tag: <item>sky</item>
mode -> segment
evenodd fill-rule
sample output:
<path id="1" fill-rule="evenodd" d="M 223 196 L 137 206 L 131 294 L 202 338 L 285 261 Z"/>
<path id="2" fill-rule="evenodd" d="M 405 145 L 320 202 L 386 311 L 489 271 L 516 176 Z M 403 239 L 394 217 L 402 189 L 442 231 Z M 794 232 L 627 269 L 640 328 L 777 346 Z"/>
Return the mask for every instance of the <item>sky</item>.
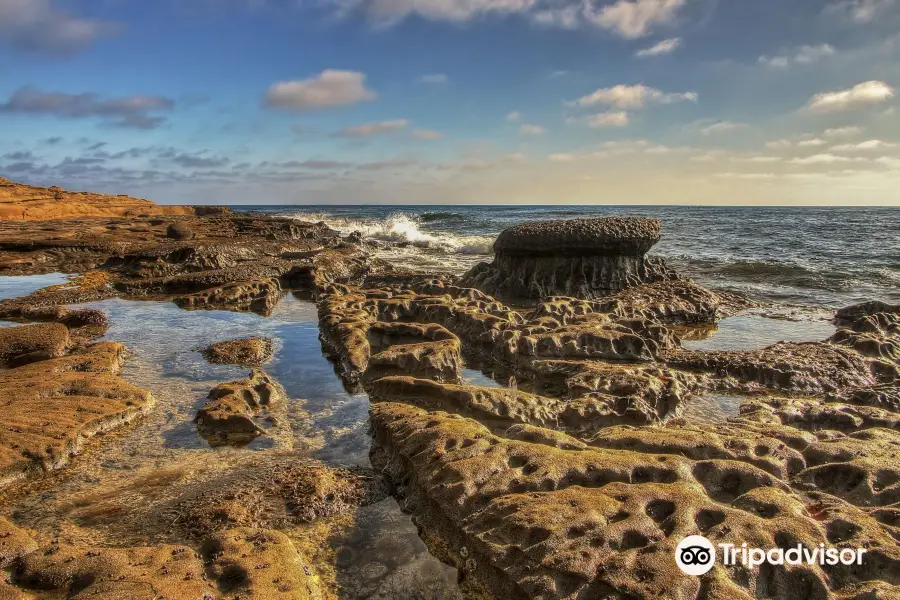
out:
<path id="1" fill-rule="evenodd" d="M 221 204 L 471 204 L 900 205 L 900 0 L 153 0 L 0 0 L 0 176 L 33 184 L 138 196 L 162 203 Z"/>

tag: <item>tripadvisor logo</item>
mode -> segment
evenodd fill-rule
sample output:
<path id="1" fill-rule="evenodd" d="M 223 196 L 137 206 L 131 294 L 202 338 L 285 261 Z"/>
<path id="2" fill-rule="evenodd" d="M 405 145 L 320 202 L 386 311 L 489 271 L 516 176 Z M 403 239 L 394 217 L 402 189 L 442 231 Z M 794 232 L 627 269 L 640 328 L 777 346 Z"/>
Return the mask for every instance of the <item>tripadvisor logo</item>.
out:
<path id="1" fill-rule="evenodd" d="M 866 549 L 838 548 L 826 547 L 823 543 L 816 547 L 808 548 L 800 544 L 795 547 L 786 549 L 778 548 L 767 550 L 756 548 L 748 548 L 746 543 L 739 546 L 724 543 L 718 545 L 721 555 L 722 565 L 727 566 L 741 564 L 752 569 L 764 564 L 777 565 L 798 565 L 802 564 L 817 565 L 861 565 Z M 675 549 L 675 560 L 681 570 L 688 575 L 699 576 L 706 574 L 712 569 L 716 561 L 716 549 L 710 541 L 702 536 L 695 535 L 684 538 Z"/>

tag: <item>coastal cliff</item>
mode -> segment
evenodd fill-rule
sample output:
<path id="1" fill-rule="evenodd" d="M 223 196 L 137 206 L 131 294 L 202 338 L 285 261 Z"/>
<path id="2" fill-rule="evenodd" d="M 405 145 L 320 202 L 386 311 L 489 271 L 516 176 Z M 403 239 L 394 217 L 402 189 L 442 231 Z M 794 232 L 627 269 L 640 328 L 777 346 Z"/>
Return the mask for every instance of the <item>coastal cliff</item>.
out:
<path id="1" fill-rule="evenodd" d="M 88 192 L 77 192 L 67 191 L 57 187 L 39 187 L 18 183 L 0 176 L 0 220 L 21 220 L 34 221 L 64 219 L 83 217 L 120 217 L 142 215 L 191 215 L 227 212 L 226 208 L 218 207 L 164 206 L 143 199 L 135 198 L 125 195 L 110 195 Z"/>

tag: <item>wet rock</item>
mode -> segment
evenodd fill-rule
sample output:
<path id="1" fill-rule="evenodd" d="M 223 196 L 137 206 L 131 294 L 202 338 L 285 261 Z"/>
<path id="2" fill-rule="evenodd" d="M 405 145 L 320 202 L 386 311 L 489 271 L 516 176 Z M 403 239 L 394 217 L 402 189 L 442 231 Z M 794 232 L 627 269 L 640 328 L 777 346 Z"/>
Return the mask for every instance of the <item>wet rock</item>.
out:
<path id="1" fill-rule="evenodd" d="M 213 446 L 226 445 L 246 445 L 260 436 L 276 432 L 278 428 L 286 426 L 287 399 L 283 388 L 272 378 L 262 370 L 254 369 L 248 378 L 220 385 L 212 389 L 208 396 L 208 400 L 199 411 L 195 419 L 200 434 Z"/>
<path id="2" fill-rule="evenodd" d="M 84 327 L 89 326 L 104 328 L 108 326 L 108 319 L 104 312 L 94 309 L 72 309 L 62 306 L 55 305 L 45 306 L 31 306 L 14 303 L 4 304 L 0 303 L 0 319 L 29 321 L 52 322 L 60 323 L 70 328 Z"/>
<path id="3" fill-rule="evenodd" d="M 263 600 L 320 598 L 317 578 L 312 568 L 284 534 L 274 531 L 240 528 L 217 534 L 205 541 L 199 552 L 182 545 L 163 545 L 151 547 L 101 548 L 60 544 L 26 555 L 13 571 L 12 584 L 24 590 L 77 600 L 93 599 L 114 600 L 157 600 L 161 598 L 197 599 L 218 598 L 224 593 L 232 597 Z"/>
<path id="4" fill-rule="evenodd" d="M 644 256 L 660 239 L 660 221 L 633 217 L 628 218 L 588 219 L 524 223 L 501 232 L 494 245 L 495 259 L 491 265 L 483 263 L 472 270 L 462 279 L 462 285 L 476 288 L 502 299 L 535 299 L 551 296 L 570 296 L 590 299 L 609 295 L 632 286 L 676 278 L 660 261 L 646 260 Z"/>
<path id="5" fill-rule="evenodd" d="M 258 367 L 271 360 L 274 354 L 274 340 L 270 338 L 260 338 L 255 337 L 251 338 L 225 341 L 213 344 L 201 351 L 205 359 L 214 364 L 227 364 L 254 367 Z"/>
<path id="6" fill-rule="evenodd" d="M 460 339 L 443 327 L 435 324 L 423 325 L 399 323 L 375 323 L 367 329 L 367 336 L 372 353 L 363 378 L 371 381 L 390 375 L 403 374 L 446 382 L 453 382 L 459 379 L 462 366 Z"/>
<path id="7" fill-rule="evenodd" d="M 399 404 L 379 403 L 371 411 L 375 444 L 372 456 L 376 468 L 382 466 L 418 522 L 433 532 L 426 538 L 432 551 L 461 570 L 465 592 L 492 598 L 697 598 L 725 599 L 768 596 L 779 598 L 833 597 L 865 588 L 897 594 L 896 584 L 884 581 L 885 569 L 900 568 L 900 550 L 879 521 L 827 496 L 810 508 L 775 476 L 740 460 L 698 459 L 680 456 L 676 447 L 663 444 L 672 454 L 593 448 L 562 449 L 546 442 L 531 443 L 497 437 L 474 421 Z M 786 566 L 745 572 L 735 579 L 719 564 L 703 580 L 684 575 L 672 565 L 675 547 L 686 535 L 704 535 L 713 542 L 768 548 L 795 544 L 869 548 L 877 556 L 867 568 L 827 571 L 816 566 L 799 571 Z M 860 525 L 844 538 L 836 534 L 851 514 Z M 723 445 L 718 452 L 735 452 Z"/>
<path id="8" fill-rule="evenodd" d="M 590 446 L 654 454 L 673 454 L 695 460 L 723 459 L 750 463 L 784 481 L 807 467 L 802 454 L 774 437 L 769 437 L 736 425 L 689 425 L 683 419 L 657 428 L 615 427 L 603 430 L 586 441 Z"/>
<path id="9" fill-rule="evenodd" d="M 180 241 L 193 239 L 195 235 L 194 231 L 185 223 L 172 223 L 167 226 L 166 233 L 166 237 Z"/>
<path id="10" fill-rule="evenodd" d="M 4 518 L 0 517 L 0 568 L 6 569 L 12 562 L 38 549 L 38 544 L 28 532 L 14 525 Z M 0 592 L 0 598 L 2 598 L 2 592 Z"/>
<path id="11" fill-rule="evenodd" d="M 721 296 L 689 280 L 678 280 L 647 284 L 629 288 L 617 293 L 609 299 L 597 303 L 595 310 L 615 314 L 623 318 L 652 320 L 668 324 L 686 324 L 691 325 L 716 323 L 723 314 L 734 310 Z"/>
<path id="12" fill-rule="evenodd" d="M 763 422 L 775 422 L 788 426 L 809 431 L 831 430 L 843 432 L 851 432 L 876 427 L 894 429 L 900 429 L 900 413 L 895 412 L 872 406 L 862 406 L 840 402 L 828 401 L 818 398 L 763 398 L 744 403 L 741 407 L 741 417 L 745 420 L 755 420 Z"/>
<path id="13" fill-rule="evenodd" d="M 361 507 L 385 499 L 386 492 L 379 478 L 370 470 L 329 468 L 315 461 L 290 453 L 268 452 L 239 461 L 235 465 L 192 474 L 189 480 L 170 486 L 164 499 L 129 511 L 127 518 L 136 531 L 146 530 L 154 537 L 171 537 L 198 541 L 218 532 L 239 527 L 282 529 L 334 517 L 350 517 Z M 113 503 L 121 503 L 115 497 Z"/>
<path id="14" fill-rule="evenodd" d="M 58 357 L 64 354 L 70 343 L 69 332 L 68 328 L 61 324 L 54 324 L 27 325 L 15 327 L 0 328 L 0 366 L 17 366 Z"/>
<path id="15" fill-rule="evenodd" d="M 174 303 L 183 308 L 224 309 L 245 309 L 265 315 L 271 313 L 283 293 L 278 279 L 269 279 L 230 283 L 192 294 L 175 298 Z"/>
<path id="16" fill-rule="evenodd" d="M 782 342 L 765 349 L 746 351 L 677 351 L 667 357 L 667 364 L 677 368 L 711 373 L 716 377 L 733 383 L 737 388 L 754 389 L 758 387 L 812 394 L 822 394 L 848 388 L 857 388 L 875 385 L 879 381 L 869 361 L 852 349 L 833 344 L 820 342 L 804 343 Z"/>
<path id="17" fill-rule="evenodd" d="M 71 456 L 78 454 L 85 439 L 131 422 L 151 407 L 153 400 L 151 394 L 115 376 L 124 361 L 124 346 L 114 343 L 98 343 L 77 354 L 39 362 L 0 372 L 0 387 L 4 392 L 0 414 L 0 488 L 27 475 L 57 469 L 67 464 Z"/>
<path id="18" fill-rule="evenodd" d="M 321 593 L 318 584 L 318 579 L 311 566 L 301 556 L 286 535 L 277 531 L 242 528 L 217 534 L 203 544 L 203 552 L 213 560 L 209 570 L 223 593 L 249 600 L 266 600 L 283 598 L 287 600 L 302 600 L 319 598 Z"/>
<path id="19" fill-rule="evenodd" d="M 619 398 L 595 394 L 566 400 L 536 395 L 516 390 L 443 384 L 428 380 L 405 377 L 387 377 L 376 381 L 369 388 L 371 398 L 376 401 L 405 402 L 425 409 L 446 411 L 473 418 L 499 432 L 518 424 L 560 429 L 577 438 L 588 438 L 603 428 L 618 424 L 627 423 L 643 425 L 662 422 L 671 415 L 665 410 L 657 412 L 658 408 L 624 397 Z"/>

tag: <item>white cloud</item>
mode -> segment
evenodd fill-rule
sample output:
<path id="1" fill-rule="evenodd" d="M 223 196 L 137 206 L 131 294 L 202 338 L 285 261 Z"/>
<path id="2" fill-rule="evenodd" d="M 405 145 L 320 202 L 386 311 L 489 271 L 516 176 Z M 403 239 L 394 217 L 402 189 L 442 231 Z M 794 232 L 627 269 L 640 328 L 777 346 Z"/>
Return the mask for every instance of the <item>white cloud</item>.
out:
<path id="1" fill-rule="evenodd" d="M 725 133 L 736 130 L 748 128 L 750 125 L 743 123 L 738 123 L 727 121 L 720 121 L 704 127 L 700 129 L 701 133 L 708 136 Z"/>
<path id="2" fill-rule="evenodd" d="M 657 26 L 670 25 L 676 20 L 679 10 L 688 4 L 688 0 L 619 0 L 597 7 L 598 0 L 326 0 L 326 4 L 336 6 L 339 14 L 345 15 L 353 11 L 363 11 L 376 25 L 391 26 L 411 16 L 417 16 L 428 20 L 461 23 L 489 16 L 499 16 L 520 15 L 540 25 L 572 29 L 584 25 L 588 25 L 610 31 L 626 38 L 633 39 L 649 35 Z"/>
<path id="3" fill-rule="evenodd" d="M 825 130 L 823 134 L 825 137 L 832 138 L 854 137 L 861 134 L 864 130 L 860 127 L 854 126 L 846 126 L 848 127 L 830 128 Z"/>
<path id="4" fill-rule="evenodd" d="M 810 99 L 805 108 L 808 112 L 822 114 L 854 109 L 887 101 L 894 95 L 894 89 L 884 82 L 874 80 L 858 84 L 850 89 L 817 94 Z"/>
<path id="5" fill-rule="evenodd" d="M 789 148 L 793 146 L 793 142 L 788 139 L 780 139 L 778 140 L 771 141 L 765 144 L 766 148 L 777 150 Z"/>
<path id="6" fill-rule="evenodd" d="M 634 39 L 649 35 L 657 25 L 667 25 L 675 21 L 679 10 L 687 4 L 687 0 L 619 0 L 613 4 L 605 6 L 597 11 L 591 3 L 586 3 L 584 9 L 584 16 L 588 21 L 601 28 L 612 31 L 625 38 Z"/>
<path id="7" fill-rule="evenodd" d="M 641 58 L 653 57 L 672 53 L 680 47 L 682 46 L 683 38 L 674 38 L 663 40 L 652 46 L 638 51 L 635 54 L 636 57 Z"/>
<path id="8" fill-rule="evenodd" d="M 795 158 L 790 161 L 792 164 L 801 165 L 833 164 L 840 162 L 847 162 L 852 160 L 848 158 L 831 154 L 819 154 L 801 158 Z"/>
<path id="9" fill-rule="evenodd" d="M 337 70 L 326 70 L 316 76 L 303 80 L 282 82 L 274 84 L 268 89 L 264 99 L 266 106 L 294 110 L 311 110 L 350 105 L 377 98 L 377 94 L 366 88 L 365 83 L 366 76 L 362 72 Z"/>
<path id="10" fill-rule="evenodd" d="M 898 5 L 897 0 L 839 0 L 827 6 L 825 10 L 828 12 L 840 14 L 848 18 L 855 23 L 863 24 L 871 22 L 877 17 L 883 14 L 893 7 Z"/>
<path id="11" fill-rule="evenodd" d="M 837 52 L 834 47 L 828 44 L 822 44 L 817 46 L 805 45 L 797 48 L 788 54 L 770 57 L 768 56 L 760 56 L 759 63 L 775 68 L 786 68 L 792 64 L 807 65 L 815 63 L 825 58 L 835 55 Z"/>
<path id="12" fill-rule="evenodd" d="M 800 140 L 797 144 L 798 147 L 817 147 L 825 145 L 828 143 L 827 141 L 819 138 Z"/>
<path id="13" fill-rule="evenodd" d="M 438 85 L 447 83 L 450 80 L 446 74 L 428 74 L 423 76 L 419 79 L 423 83 Z"/>
<path id="14" fill-rule="evenodd" d="M 573 162 L 581 158 L 577 155 L 569 153 L 555 153 L 548 156 L 548 160 L 552 162 L 562 163 Z"/>
<path id="15" fill-rule="evenodd" d="M 117 33 L 121 28 L 116 24 L 95 20 L 75 17 L 54 8 L 49 0 L 0 0 L 0 38 L 6 38 L 16 47 L 24 50 L 59 55 L 68 55 L 84 48 L 100 37 Z"/>
<path id="16" fill-rule="evenodd" d="M 861 152 L 891 148 L 895 148 L 899 144 L 886 142 L 879 140 L 870 140 L 855 144 L 846 144 L 834 146 L 831 151 L 838 152 Z"/>
<path id="17" fill-rule="evenodd" d="M 585 120 L 586 124 L 591 128 L 618 127 L 623 127 L 628 125 L 630 121 L 629 113 L 625 111 L 608 111 L 610 112 L 600 113 L 588 116 Z"/>
<path id="18" fill-rule="evenodd" d="M 601 88 L 590 94 L 580 98 L 575 102 L 582 107 L 586 107 L 604 104 L 623 109 L 639 109 L 645 107 L 649 103 L 669 104 L 681 101 L 687 101 L 698 102 L 698 96 L 697 92 L 671 93 L 666 93 L 654 88 L 648 87 L 642 84 L 636 85 L 619 85 L 609 88 Z"/>
<path id="19" fill-rule="evenodd" d="M 421 140 L 435 140 L 443 138 L 443 134 L 437 131 L 425 129 L 417 129 L 412 131 L 411 135 L 416 139 Z"/>
<path id="20" fill-rule="evenodd" d="M 519 129 L 520 134 L 530 136 L 538 136 L 544 134 L 545 130 L 543 126 L 532 124 L 522 124 Z"/>
<path id="21" fill-rule="evenodd" d="M 360 125 L 342 129 L 337 135 L 344 137 L 369 137 L 389 133 L 393 133 L 405 128 L 409 124 L 406 119 L 384 121 L 367 123 Z"/>
<path id="22" fill-rule="evenodd" d="M 519 111 L 511 111 L 505 118 L 505 120 L 509 122 L 513 122 L 517 121 L 521 119 L 522 115 Z"/>

